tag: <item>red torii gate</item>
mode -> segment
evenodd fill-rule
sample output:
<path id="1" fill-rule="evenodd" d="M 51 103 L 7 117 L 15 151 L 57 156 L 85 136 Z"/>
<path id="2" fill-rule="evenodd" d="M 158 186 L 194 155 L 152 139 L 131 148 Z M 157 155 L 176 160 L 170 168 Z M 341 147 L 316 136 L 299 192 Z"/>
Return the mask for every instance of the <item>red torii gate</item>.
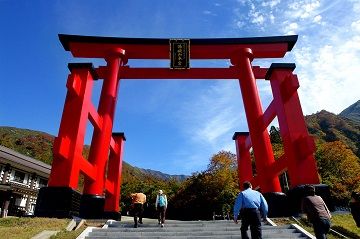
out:
<path id="1" fill-rule="evenodd" d="M 126 65 L 129 59 L 169 59 L 169 39 L 120 38 L 68 35 L 59 34 L 59 38 L 66 51 L 70 51 L 74 57 L 87 58 L 100 58 L 106 60 L 107 65 L 94 68 L 92 63 L 69 63 L 70 74 L 67 83 L 68 90 L 58 136 L 55 140 L 53 152 L 54 158 L 48 186 L 40 190 L 34 215 L 41 216 L 67 217 L 74 215 L 90 218 L 98 218 L 103 217 L 118 218 L 121 184 L 122 155 L 125 138 L 124 133 L 112 133 L 114 114 L 120 79 L 238 79 L 242 95 L 249 128 L 249 132 L 236 132 L 233 138 L 236 142 L 240 185 L 245 180 L 251 181 L 255 187 L 259 186 L 263 192 L 281 192 L 278 175 L 287 169 L 292 188 L 302 184 L 318 184 L 319 180 L 313 154 L 315 149 L 313 139 L 308 135 L 297 92 L 299 85 L 297 77 L 292 73 L 296 64 L 273 63 L 269 69 L 251 65 L 254 58 L 281 58 L 292 49 L 297 40 L 297 36 L 287 36 L 244 38 L 190 39 L 190 59 L 229 59 L 232 65 L 226 68 L 195 68 L 180 70 L 165 68 L 134 68 Z M 284 147 L 284 154 L 278 161 L 274 158 L 267 127 L 277 115 Z M 255 79 L 266 79 L 270 81 L 274 99 L 263 113 Z M 83 157 L 84 137 L 88 120 L 94 128 L 88 161 Z M 91 101 L 93 80 L 104 79 L 98 108 L 97 110 Z M 80 173 L 86 177 L 82 195 L 76 191 Z M 257 175 L 254 178 L 249 150 L 253 148 Z"/>

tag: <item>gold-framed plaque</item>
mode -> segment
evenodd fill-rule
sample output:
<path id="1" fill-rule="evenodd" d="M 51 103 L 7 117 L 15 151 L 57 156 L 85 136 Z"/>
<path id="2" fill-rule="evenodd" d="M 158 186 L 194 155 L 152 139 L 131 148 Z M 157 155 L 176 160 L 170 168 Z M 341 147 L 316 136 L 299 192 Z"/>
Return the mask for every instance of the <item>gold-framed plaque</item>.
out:
<path id="1" fill-rule="evenodd" d="M 190 39 L 171 39 L 169 40 L 170 48 L 170 69 L 189 69 L 190 67 Z"/>

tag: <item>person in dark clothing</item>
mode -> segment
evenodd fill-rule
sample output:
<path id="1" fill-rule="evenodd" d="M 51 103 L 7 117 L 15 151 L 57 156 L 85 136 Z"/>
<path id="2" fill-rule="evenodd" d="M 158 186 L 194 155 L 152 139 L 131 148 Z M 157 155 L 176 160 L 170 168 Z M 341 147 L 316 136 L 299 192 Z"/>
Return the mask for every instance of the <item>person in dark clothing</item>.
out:
<path id="1" fill-rule="evenodd" d="M 143 210 L 143 205 L 146 201 L 146 195 L 142 193 L 133 193 L 131 195 L 133 207 L 134 223 L 134 227 L 137 228 L 138 226 L 138 222 L 142 225 L 142 219 L 144 208 Z M 138 216 L 139 218 L 139 222 L 138 220 Z"/>
<path id="2" fill-rule="evenodd" d="M 319 196 L 315 195 L 315 188 L 308 184 L 305 188 L 305 192 L 306 196 L 302 200 L 302 211 L 306 214 L 308 219 L 313 225 L 315 235 L 317 239 L 327 239 L 326 235 L 330 229 L 331 221 L 330 223 L 331 214 L 322 198 Z"/>
<path id="3" fill-rule="evenodd" d="M 359 226 L 360 228 L 360 193 L 354 191 L 351 195 L 351 199 L 349 204 L 351 212 L 352 215 L 355 222 L 358 228 Z"/>
<path id="4" fill-rule="evenodd" d="M 261 221 L 261 217 L 266 218 L 268 211 L 268 205 L 265 199 L 261 193 L 252 189 L 252 186 L 250 182 L 246 181 L 243 185 L 244 190 L 239 194 L 235 202 L 234 209 L 234 221 L 237 225 L 238 222 L 237 219 L 240 211 L 241 221 L 241 239 L 249 239 L 247 232 L 250 225 L 251 237 L 253 239 L 261 239 L 262 237 Z"/>

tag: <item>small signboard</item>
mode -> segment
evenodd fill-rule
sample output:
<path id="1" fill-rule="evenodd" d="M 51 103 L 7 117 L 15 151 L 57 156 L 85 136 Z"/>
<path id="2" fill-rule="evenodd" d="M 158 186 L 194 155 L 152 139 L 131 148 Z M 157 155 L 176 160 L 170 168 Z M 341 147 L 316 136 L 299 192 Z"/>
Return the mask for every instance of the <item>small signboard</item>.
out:
<path id="1" fill-rule="evenodd" d="M 190 39 L 170 39 L 169 44 L 170 42 L 170 69 L 189 69 L 190 67 Z"/>

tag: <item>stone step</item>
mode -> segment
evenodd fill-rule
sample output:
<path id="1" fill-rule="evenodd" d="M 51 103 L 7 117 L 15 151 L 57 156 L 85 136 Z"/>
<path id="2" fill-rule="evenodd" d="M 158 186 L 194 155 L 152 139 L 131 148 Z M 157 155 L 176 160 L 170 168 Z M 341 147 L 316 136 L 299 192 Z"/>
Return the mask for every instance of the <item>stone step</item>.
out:
<path id="1" fill-rule="evenodd" d="M 194 221 L 188 221 L 170 220 L 166 220 L 165 224 L 217 224 L 215 225 L 224 224 L 233 224 L 235 223 L 231 220 L 214 220 L 206 221 L 202 220 Z M 111 223 L 113 225 L 120 225 L 124 223 L 133 223 L 133 220 L 130 218 L 128 217 L 124 220 L 120 221 L 116 221 L 112 220 Z M 144 218 L 143 220 L 144 224 L 149 223 L 158 223 L 158 221 L 159 220 L 155 219 Z"/>
<path id="2" fill-rule="evenodd" d="M 211 225 L 203 224 L 169 224 L 165 223 L 164 226 L 174 228 L 182 227 L 191 228 L 196 228 L 200 227 L 203 228 L 207 228 L 212 229 L 210 228 L 224 227 L 233 228 L 231 227 L 238 228 L 240 227 L 240 224 L 236 225 L 236 224 Z M 156 223 L 156 224 L 138 224 L 138 227 L 147 228 L 159 227 L 161 226 Z M 124 225 L 113 227 L 115 226 L 109 226 L 109 228 L 131 228 L 135 225 L 132 223 L 130 224 L 122 224 Z"/>
<path id="3" fill-rule="evenodd" d="M 112 238 L 130 239 L 142 239 L 146 238 L 151 239 L 164 239 L 168 238 L 175 239 L 241 239 L 240 233 L 239 235 L 223 236 L 225 235 L 217 236 L 170 236 L 172 237 L 164 236 L 166 237 L 160 236 L 138 236 L 134 235 L 128 236 L 114 237 Z M 267 235 L 263 235 L 262 238 L 271 239 L 277 239 L 288 238 L 286 239 L 304 238 L 299 234 L 295 234 L 293 235 L 272 236 Z M 88 236 L 90 237 L 86 237 L 86 239 L 105 239 L 110 238 L 112 237 L 106 237 Z"/>
<path id="4" fill-rule="evenodd" d="M 146 236 L 188 236 L 192 235 L 195 236 L 209 236 L 213 235 L 217 236 L 224 235 L 238 235 L 240 231 L 241 230 L 233 231 L 225 231 L 221 230 L 215 231 L 168 231 L 164 230 L 158 231 L 129 231 L 113 232 L 105 230 L 99 231 L 101 230 L 96 230 L 91 233 L 92 236 L 115 237 L 129 236 L 133 235 Z M 265 235 L 276 234 L 289 234 L 296 233 L 296 229 L 283 229 L 277 230 L 273 229 L 275 230 L 269 230 L 263 231 L 264 236 Z"/>
<path id="5" fill-rule="evenodd" d="M 160 231 L 158 230 L 165 231 L 180 231 L 178 232 L 185 231 L 220 231 L 218 230 L 225 231 L 238 231 L 240 230 L 240 226 L 234 227 L 177 227 L 172 227 L 167 225 L 166 224 L 164 228 L 160 228 L 160 226 L 147 227 L 143 227 L 141 226 L 137 228 L 129 227 L 119 227 L 115 228 L 111 227 L 106 229 L 98 229 L 95 231 L 120 232 L 145 232 Z M 278 231 L 285 230 L 295 230 L 289 228 L 291 227 L 287 226 L 278 226 L 280 227 L 275 227 Z M 270 231 L 274 230 L 274 227 L 263 226 L 262 229 L 264 231 Z"/>
<path id="6" fill-rule="evenodd" d="M 209 222 L 197 222 L 193 223 L 185 222 L 180 222 L 176 223 L 167 221 L 164 225 L 167 227 L 207 227 L 205 228 L 213 227 L 217 227 L 221 226 L 222 227 L 240 227 L 240 223 L 238 224 L 233 223 L 235 222 L 217 223 Z M 115 222 L 117 223 L 112 223 L 107 226 L 110 228 L 116 228 L 133 227 L 134 223 L 132 222 Z M 151 227 L 158 226 L 158 223 L 150 222 L 145 222 L 142 224 L 138 224 L 139 227 Z M 263 225 L 263 227 L 272 227 L 267 225 Z"/>
<path id="7" fill-rule="evenodd" d="M 241 238 L 240 233 L 240 229 L 241 223 L 236 224 L 231 221 L 178 221 L 170 220 L 166 221 L 164 228 L 161 228 L 158 224 L 156 219 L 143 219 L 144 224 L 139 224 L 139 228 L 133 228 L 133 221 L 129 220 L 120 222 L 114 221 L 107 222 L 108 228 L 96 228 L 86 236 L 86 239 L 100 239 L 123 238 L 151 238 L 149 239 L 156 238 L 163 239 L 167 238 L 176 239 L 181 239 L 185 238 L 189 239 L 204 238 L 226 238 Z M 304 238 L 303 234 L 294 229 L 290 225 L 278 226 L 262 225 L 263 238 L 279 239 L 286 238 Z M 248 233 L 250 234 L 250 229 Z"/>
<path id="8" fill-rule="evenodd" d="M 134 228 L 133 224 L 128 224 L 130 225 L 126 225 L 119 227 L 107 227 L 106 229 L 110 231 L 127 231 L 132 230 L 136 231 L 143 230 L 148 231 L 161 229 L 162 230 L 174 230 L 172 231 L 181 230 L 191 230 L 206 231 L 210 231 L 217 230 L 220 228 L 222 230 L 227 230 L 231 231 L 236 230 L 240 230 L 241 224 L 230 225 L 206 226 L 190 226 L 172 225 L 164 224 L 164 227 L 160 227 L 160 225 L 140 225 L 139 224 L 137 228 Z M 261 230 L 273 230 L 274 228 L 281 229 L 288 229 L 293 227 L 290 225 L 273 226 L 267 225 L 263 225 Z M 101 230 L 105 228 L 97 228 Z"/>

